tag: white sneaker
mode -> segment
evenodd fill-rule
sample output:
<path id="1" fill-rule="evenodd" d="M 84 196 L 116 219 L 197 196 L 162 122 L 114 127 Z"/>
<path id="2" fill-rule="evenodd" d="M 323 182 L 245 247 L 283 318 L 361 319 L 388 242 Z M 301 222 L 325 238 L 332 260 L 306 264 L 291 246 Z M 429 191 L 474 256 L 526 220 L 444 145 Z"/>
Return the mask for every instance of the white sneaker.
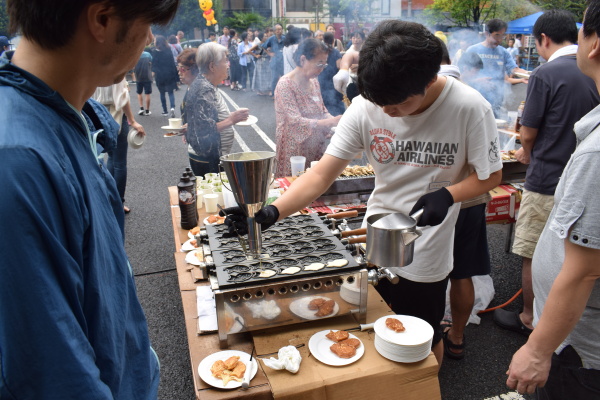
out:
<path id="1" fill-rule="evenodd" d="M 146 110 L 144 113 L 144 115 L 149 116 L 147 115 L 151 115 L 151 111 L 150 110 Z"/>
<path id="2" fill-rule="evenodd" d="M 138 115 L 144 115 L 144 109 L 143 108 L 138 111 Z"/>
<path id="3" fill-rule="evenodd" d="M 175 118 L 175 112 L 174 108 L 171 108 L 170 113 L 170 118 Z"/>

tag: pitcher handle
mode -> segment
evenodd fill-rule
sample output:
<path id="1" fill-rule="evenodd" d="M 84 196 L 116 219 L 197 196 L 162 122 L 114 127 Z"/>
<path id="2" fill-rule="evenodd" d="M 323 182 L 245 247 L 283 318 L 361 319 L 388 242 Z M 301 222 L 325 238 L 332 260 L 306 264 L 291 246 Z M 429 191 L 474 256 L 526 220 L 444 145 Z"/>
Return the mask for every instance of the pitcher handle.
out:
<path id="1" fill-rule="evenodd" d="M 417 222 L 423 214 L 424 212 L 424 208 L 421 208 L 409 216 L 412 218 Z"/>

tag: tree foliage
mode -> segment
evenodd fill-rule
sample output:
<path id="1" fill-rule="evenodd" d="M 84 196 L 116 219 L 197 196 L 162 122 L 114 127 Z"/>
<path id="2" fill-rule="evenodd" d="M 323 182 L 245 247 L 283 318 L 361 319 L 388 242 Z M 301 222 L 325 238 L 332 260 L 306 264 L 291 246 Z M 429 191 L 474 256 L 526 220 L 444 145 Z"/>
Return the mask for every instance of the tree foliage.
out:
<path id="1" fill-rule="evenodd" d="M 261 15 L 257 13 L 251 12 L 237 12 L 233 11 L 233 16 L 225 19 L 225 25 L 229 26 L 239 32 L 244 31 L 249 27 L 261 29 L 265 27 L 266 23 L 266 19 Z"/>
<path id="2" fill-rule="evenodd" d="M 539 6 L 544 10 L 556 9 L 560 9 L 569 11 L 575 15 L 577 21 L 581 22 L 583 19 L 583 15 L 586 5 L 586 1 L 582 0 L 532 0 L 532 3 Z"/>
<path id="3" fill-rule="evenodd" d="M 5 36 L 9 37 L 8 27 L 9 23 L 6 7 L 6 0 L 0 0 L 0 36 Z"/>
<path id="4" fill-rule="evenodd" d="M 197 0 L 180 0 L 177 12 L 173 20 L 168 26 L 162 27 L 153 27 L 153 31 L 155 34 L 159 34 L 167 36 L 173 34 L 180 30 L 184 32 L 186 39 L 194 39 L 194 28 L 202 29 L 206 28 L 206 21 L 202 16 L 203 11 L 199 8 L 199 4 Z M 216 14 L 214 18 L 218 18 Z"/>
<path id="5" fill-rule="evenodd" d="M 424 14 L 426 19 L 432 24 L 444 24 L 453 26 L 470 27 L 477 26 L 487 20 L 495 17 L 497 6 L 497 0 L 434 0 L 434 2 L 426 7 Z"/>

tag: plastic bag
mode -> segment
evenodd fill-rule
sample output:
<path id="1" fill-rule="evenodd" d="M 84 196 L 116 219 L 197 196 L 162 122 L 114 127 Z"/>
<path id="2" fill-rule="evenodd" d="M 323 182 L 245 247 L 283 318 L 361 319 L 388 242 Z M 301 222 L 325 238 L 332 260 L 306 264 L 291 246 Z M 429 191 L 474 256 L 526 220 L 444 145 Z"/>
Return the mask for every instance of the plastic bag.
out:
<path id="1" fill-rule="evenodd" d="M 482 276 L 473 276 L 472 278 L 474 287 L 475 295 L 474 305 L 468 320 L 468 323 L 476 324 L 480 324 L 481 318 L 476 314 L 480 311 L 487 309 L 495 294 L 492 277 L 489 275 L 484 275 Z M 451 321 L 450 294 L 451 283 L 449 282 L 446 295 L 446 307 L 444 319 Z"/>

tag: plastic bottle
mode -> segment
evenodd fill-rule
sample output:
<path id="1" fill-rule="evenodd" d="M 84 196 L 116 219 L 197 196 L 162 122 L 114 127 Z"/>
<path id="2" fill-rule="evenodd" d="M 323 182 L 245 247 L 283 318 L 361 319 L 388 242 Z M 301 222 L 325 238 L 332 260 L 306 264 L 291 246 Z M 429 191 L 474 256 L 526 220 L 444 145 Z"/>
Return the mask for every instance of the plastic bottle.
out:
<path id="1" fill-rule="evenodd" d="M 181 217 L 181 228 L 188 230 L 198 226 L 198 217 L 196 205 L 196 192 L 195 183 L 193 183 L 187 173 L 184 173 L 177 186 L 178 188 L 179 205 Z"/>
<path id="2" fill-rule="evenodd" d="M 517 111 L 517 116 L 515 126 L 515 132 L 520 132 L 521 124 L 521 119 L 522 117 L 525 104 L 525 101 L 521 101 Z"/>

